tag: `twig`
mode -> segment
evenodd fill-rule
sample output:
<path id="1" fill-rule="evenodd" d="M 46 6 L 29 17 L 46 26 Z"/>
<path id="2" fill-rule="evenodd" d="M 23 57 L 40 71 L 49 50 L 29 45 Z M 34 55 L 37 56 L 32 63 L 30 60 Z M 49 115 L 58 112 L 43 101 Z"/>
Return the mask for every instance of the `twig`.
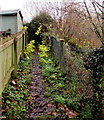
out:
<path id="1" fill-rule="evenodd" d="M 98 28 L 94 22 L 93 23 L 92 17 L 90 13 L 85 0 L 84 0 L 84 4 L 88 14 L 89 18 L 90 21 L 94 28 L 94 30 L 96 34 L 104 46 L 104 38 L 103 40 L 102 36 L 99 31 Z"/>

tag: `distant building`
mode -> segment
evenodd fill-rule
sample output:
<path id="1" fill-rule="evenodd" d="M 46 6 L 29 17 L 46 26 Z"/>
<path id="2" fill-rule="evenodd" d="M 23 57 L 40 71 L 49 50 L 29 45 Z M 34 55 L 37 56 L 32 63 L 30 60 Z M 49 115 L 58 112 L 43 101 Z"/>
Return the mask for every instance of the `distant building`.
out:
<path id="1" fill-rule="evenodd" d="M 23 23 L 23 17 L 20 10 L 18 9 L 16 10 L 6 10 L 0 11 L 0 32 L 7 31 L 11 32 L 11 34 L 14 34 L 18 32 L 22 31 Z"/>

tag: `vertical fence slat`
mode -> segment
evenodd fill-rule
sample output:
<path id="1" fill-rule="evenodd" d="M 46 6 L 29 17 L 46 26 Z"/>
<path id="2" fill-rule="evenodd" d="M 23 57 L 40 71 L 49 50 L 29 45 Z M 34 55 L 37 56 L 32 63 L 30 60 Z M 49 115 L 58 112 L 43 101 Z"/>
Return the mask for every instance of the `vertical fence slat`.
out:
<path id="1" fill-rule="evenodd" d="M 17 40 L 18 39 L 14 38 L 14 68 L 13 77 L 16 77 L 17 75 Z"/>

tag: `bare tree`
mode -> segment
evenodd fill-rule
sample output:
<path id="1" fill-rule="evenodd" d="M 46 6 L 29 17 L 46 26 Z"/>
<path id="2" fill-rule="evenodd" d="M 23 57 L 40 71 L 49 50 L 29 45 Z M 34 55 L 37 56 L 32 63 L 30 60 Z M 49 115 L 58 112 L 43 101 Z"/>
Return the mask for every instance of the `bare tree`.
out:
<path id="1" fill-rule="evenodd" d="M 78 40 L 75 40 L 81 44 L 85 42 L 85 41 L 89 41 L 90 43 L 90 45 L 94 46 L 96 43 L 97 47 L 101 45 L 100 41 L 101 39 L 101 43 L 103 41 L 101 35 L 102 37 L 101 31 L 103 30 L 102 27 L 102 21 L 101 17 L 102 17 L 101 13 L 102 9 L 98 2 L 96 2 L 96 4 L 92 2 L 92 6 L 93 10 L 89 10 L 89 8 L 87 4 L 85 0 L 84 0 L 84 4 L 80 2 L 74 1 L 73 3 L 73 0 L 64 0 L 51 2 L 47 0 L 47 1 L 32 0 L 31 2 L 27 3 L 25 7 L 25 12 L 26 10 L 31 20 L 34 16 L 35 16 L 39 14 L 41 10 L 42 11 L 48 12 L 53 18 L 54 20 L 53 27 L 54 25 L 54 32 L 60 36 L 58 37 L 64 38 L 68 40 L 71 38 L 74 38 Z M 87 7 L 88 9 L 88 11 L 86 11 L 85 7 Z M 93 1 L 95 0 L 91 0 L 89 1 Z M 98 39 L 99 37 L 100 39 L 99 41 Z M 96 37 L 97 35 L 98 37 L 98 38 Z M 96 18 L 97 16 L 97 20 Z M 97 7 L 99 8 L 96 8 Z"/>
<path id="2" fill-rule="evenodd" d="M 56 20 L 57 24 L 54 25 L 56 32 L 57 33 L 58 33 L 61 38 L 65 38 L 66 40 L 66 37 L 68 41 L 67 42 L 71 40 L 69 39 L 73 39 L 76 42 L 80 44 L 82 44 L 86 42 L 87 43 L 89 42 L 90 45 L 94 46 L 94 44 L 98 45 L 96 47 L 100 46 L 101 44 L 93 30 L 91 26 L 92 26 L 90 20 L 89 22 L 89 17 L 86 12 L 85 7 L 83 3 L 70 1 L 71 2 L 68 1 L 64 2 L 63 2 L 61 7 L 54 8 L 57 12 L 58 10 L 59 15 Z M 93 14 L 93 18 L 95 21 L 95 17 Z M 98 25 L 98 22 L 97 23 Z"/>
<path id="3" fill-rule="evenodd" d="M 60 14 L 58 8 L 62 6 L 62 2 L 58 1 L 54 2 L 56 1 L 45 0 L 47 1 L 34 0 L 36 1 L 32 0 L 32 1 L 26 3 L 23 10 L 25 14 L 26 13 L 29 17 L 31 19 L 37 15 L 39 15 L 40 11 L 43 11 L 48 12 L 55 20 Z"/>
<path id="4" fill-rule="evenodd" d="M 88 17 L 93 27 L 96 34 L 104 46 L 104 20 L 101 19 L 104 17 L 104 9 L 103 11 L 104 7 L 103 5 L 102 5 L 98 2 L 94 0 L 90 0 L 91 3 L 95 14 L 95 15 L 94 17 L 92 13 L 91 15 L 91 11 L 89 9 L 87 4 L 85 0 L 84 0 L 84 4 L 88 15 Z M 92 18 L 96 17 L 96 21 L 94 21 L 94 19 Z M 103 25 L 102 23 L 103 20 Z M 104 2 L 103 3 L 104 5 Z"/>

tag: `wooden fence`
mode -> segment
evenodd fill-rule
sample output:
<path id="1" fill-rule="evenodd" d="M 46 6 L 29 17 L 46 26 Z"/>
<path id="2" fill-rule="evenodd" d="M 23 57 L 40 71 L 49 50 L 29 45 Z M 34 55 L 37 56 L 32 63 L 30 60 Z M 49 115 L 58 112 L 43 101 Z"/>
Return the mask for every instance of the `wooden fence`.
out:
<path id="1" fill-rule="evenodd" d="M 0 94 L 1 94 L 5 86 L 5 85 L 11 77 L 11 76 L 13 72 L 13 77 L 16 77 L 17 71 L 17 65 L 19 61 L 20 57 L 21 55 L 22 57 L 22 54 L 26 44 L 27 44 L 27 38 L 26 33 L 27 32 L 24 31 L 20 32 L 10 37 L 2 38 L 0 38 Z"/>

